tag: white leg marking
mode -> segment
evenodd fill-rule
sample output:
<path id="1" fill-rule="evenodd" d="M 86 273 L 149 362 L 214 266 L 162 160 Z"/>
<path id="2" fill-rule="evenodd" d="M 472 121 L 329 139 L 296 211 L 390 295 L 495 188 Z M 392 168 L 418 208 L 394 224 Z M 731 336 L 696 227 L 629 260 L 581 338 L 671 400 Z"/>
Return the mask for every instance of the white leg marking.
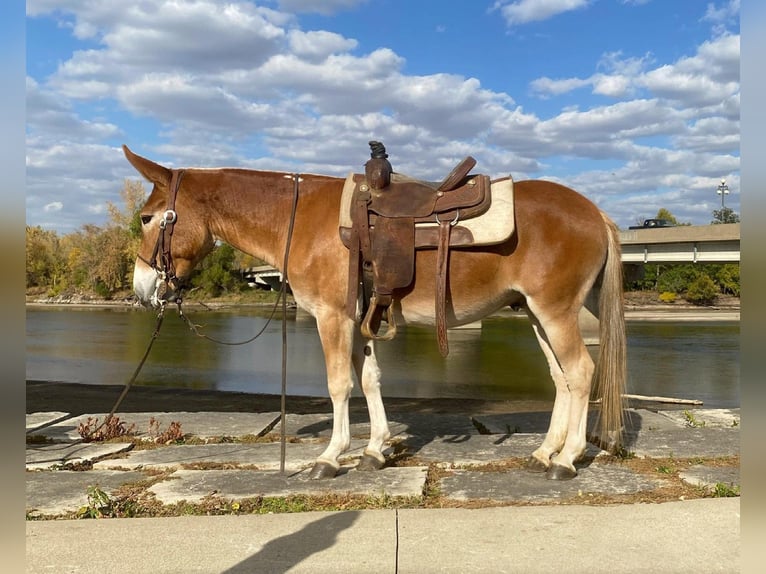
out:
<path id="1" fill-rule="evenodd" d="M 360 380 L 362 389 L 366 399 L 370 420 L 370 438 L 365 453 L 383 463 L 385 458 L 382 453 L 383 445 L 390 437 L 390 432 L 381 393 L 381 386 L 380 382 L 381 374 L 377 361 L 373 341 L 365 341 L 361 339 L 361 335 L 357 333 L 357 342 L 355 348 L 359 349 L 355 354 L 355 369 Z"/>

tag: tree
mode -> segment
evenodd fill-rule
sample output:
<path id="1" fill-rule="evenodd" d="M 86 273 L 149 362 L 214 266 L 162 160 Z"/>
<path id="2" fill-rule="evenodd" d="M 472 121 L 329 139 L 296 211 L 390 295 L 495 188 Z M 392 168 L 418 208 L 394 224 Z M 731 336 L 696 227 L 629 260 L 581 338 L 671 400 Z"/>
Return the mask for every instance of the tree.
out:
<path id="1" fill-rule="evenodd" d="M 217 247 L 204 259 L 191 279 L 192 288 L 200 290 L 202 295 L 217 297 L 224 293 L 238 292 L 242 284 L 242 280 L 238 269 L 234 263 L 238 252 L 230 245 L 223 243 Z"/>
<path id="2" fill-rule="evenodd" d="M 678 225 L 679 223 L 674 215 L 670 211 L 665 208 L 660 208 L 657 213 L 655 217 L 657 219 L 662 219 L 666 220 L 674 225 Z"/>
<path id="3" fill-rule="evenodd" d="M 59 238 L 55 231 L 45 230 L 39 226 L 31 227 L 26 225 L 26 287 L 50 286 L 55 289 L 60 283 L 65 270 L 65 266 L 62 257 Z"/>
<path id="4" fill-rule="evenodd" d="M 740 297 L 740 269 L 739 264 L 724 264 L 718 269 L 713 277 L 720 289 L 722 293 Z"/>
<path id="5" fill-rule="evenodd" d="M 710 224 L 740 223 L 740 218 L 731 208 L 723 207 L 719 210 L 712 211 L 714 219 Z"/>

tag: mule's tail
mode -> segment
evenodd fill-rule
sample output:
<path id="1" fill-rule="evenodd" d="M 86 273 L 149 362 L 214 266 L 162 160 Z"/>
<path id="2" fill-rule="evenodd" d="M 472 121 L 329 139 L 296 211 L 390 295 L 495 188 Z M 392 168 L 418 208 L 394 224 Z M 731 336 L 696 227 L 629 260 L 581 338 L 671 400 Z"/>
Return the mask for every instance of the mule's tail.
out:
<path id="1" fill-rule="evenodd" d="M 599 430 L 602 447 L 616 454 L 622 447 L 623 415 L 623 396 L 626 384 L 626 335 L 624 311 L 623 280 L 619 232 L 615 224 L 602 211 L 602 216 L 607 227 L 608 241 L 607 257 L 602 273 L 599 303 L 600 339 L 599 356 L 593 379 L 595 396 L 601 399 L 601 409 L 599 419 Z"/>

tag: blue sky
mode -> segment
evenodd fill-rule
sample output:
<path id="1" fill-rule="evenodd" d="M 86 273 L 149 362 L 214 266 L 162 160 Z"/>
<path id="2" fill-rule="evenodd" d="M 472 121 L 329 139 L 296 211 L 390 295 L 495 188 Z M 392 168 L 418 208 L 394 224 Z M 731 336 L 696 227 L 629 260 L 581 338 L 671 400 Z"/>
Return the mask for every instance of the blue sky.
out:
<path id="1" fill-rule="evenodd" d="M 363 168 L 369 138 L 385 142 L 395 170 L 428 179 L 440 179 L 465 154 L 478 158 L 477 170 L 499 177 L 552 179 L 581 191 L 624 228 L 667 207 L 683 223 L 708 224 L 721 204 L 715 188 L 726 177 L 730 192 L 725 203 L 739 213 L 739 54 L 739 0 L 477 0 L 469 1 L 400 0 L 144 1 L 123 4 L 107 0 L 28 0 L 27 5 L 27 223 L 69 234 L 85 224 L 105 224 L 107 202 L 119 203 L 123 180 L 138 178 L 119 150 L 123 142 L 141 154 L 171 166 L 236 166 L 342 175 Z"/>

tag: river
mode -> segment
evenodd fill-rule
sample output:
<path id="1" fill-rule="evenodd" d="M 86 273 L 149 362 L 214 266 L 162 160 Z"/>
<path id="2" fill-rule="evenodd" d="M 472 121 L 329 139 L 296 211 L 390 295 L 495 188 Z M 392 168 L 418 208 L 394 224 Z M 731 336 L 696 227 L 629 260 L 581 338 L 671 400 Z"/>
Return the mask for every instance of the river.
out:
<path id="1" fill-rule="evenodd" d="M 384 396 L 415 398 L 479 398 L 493 400 L 552 400 L 554 393 L 547 365 L 526 318 L 492 317 L 484 320 L 480 328 L 451 330 L 449 336 L 450 354 L 445 360 L 439 355 L 433 328 L 402 327 L 394 340 L 377 344 Z M 135 308 L 47 307 L 29 306 L 26 313 L 26 379 L 101 384 L 121 384 L 130 378 L 145 350 L 156 322 L 154 313 Z M 628 393 L 701 400 L 707 408 L 739 408 L 739 322 L 664 321 L 628 321 Z M 135 385 L 279 394 L 281 379 L 281 320 L 275 318 L 257 341 L 243 346 L 221 346 L 195 336 L 169 307 L 160 334 Z M 293 395 L 326 396 L 324 361 L 313 318 L 293 310 L 287 320 L 288 346 L 287 392 Z M 186 314 L 210 336 L 232 342 L 248 339 L 265 324 L 268 312 L 257 308 L 218 311 L 188 310 Z"/>

